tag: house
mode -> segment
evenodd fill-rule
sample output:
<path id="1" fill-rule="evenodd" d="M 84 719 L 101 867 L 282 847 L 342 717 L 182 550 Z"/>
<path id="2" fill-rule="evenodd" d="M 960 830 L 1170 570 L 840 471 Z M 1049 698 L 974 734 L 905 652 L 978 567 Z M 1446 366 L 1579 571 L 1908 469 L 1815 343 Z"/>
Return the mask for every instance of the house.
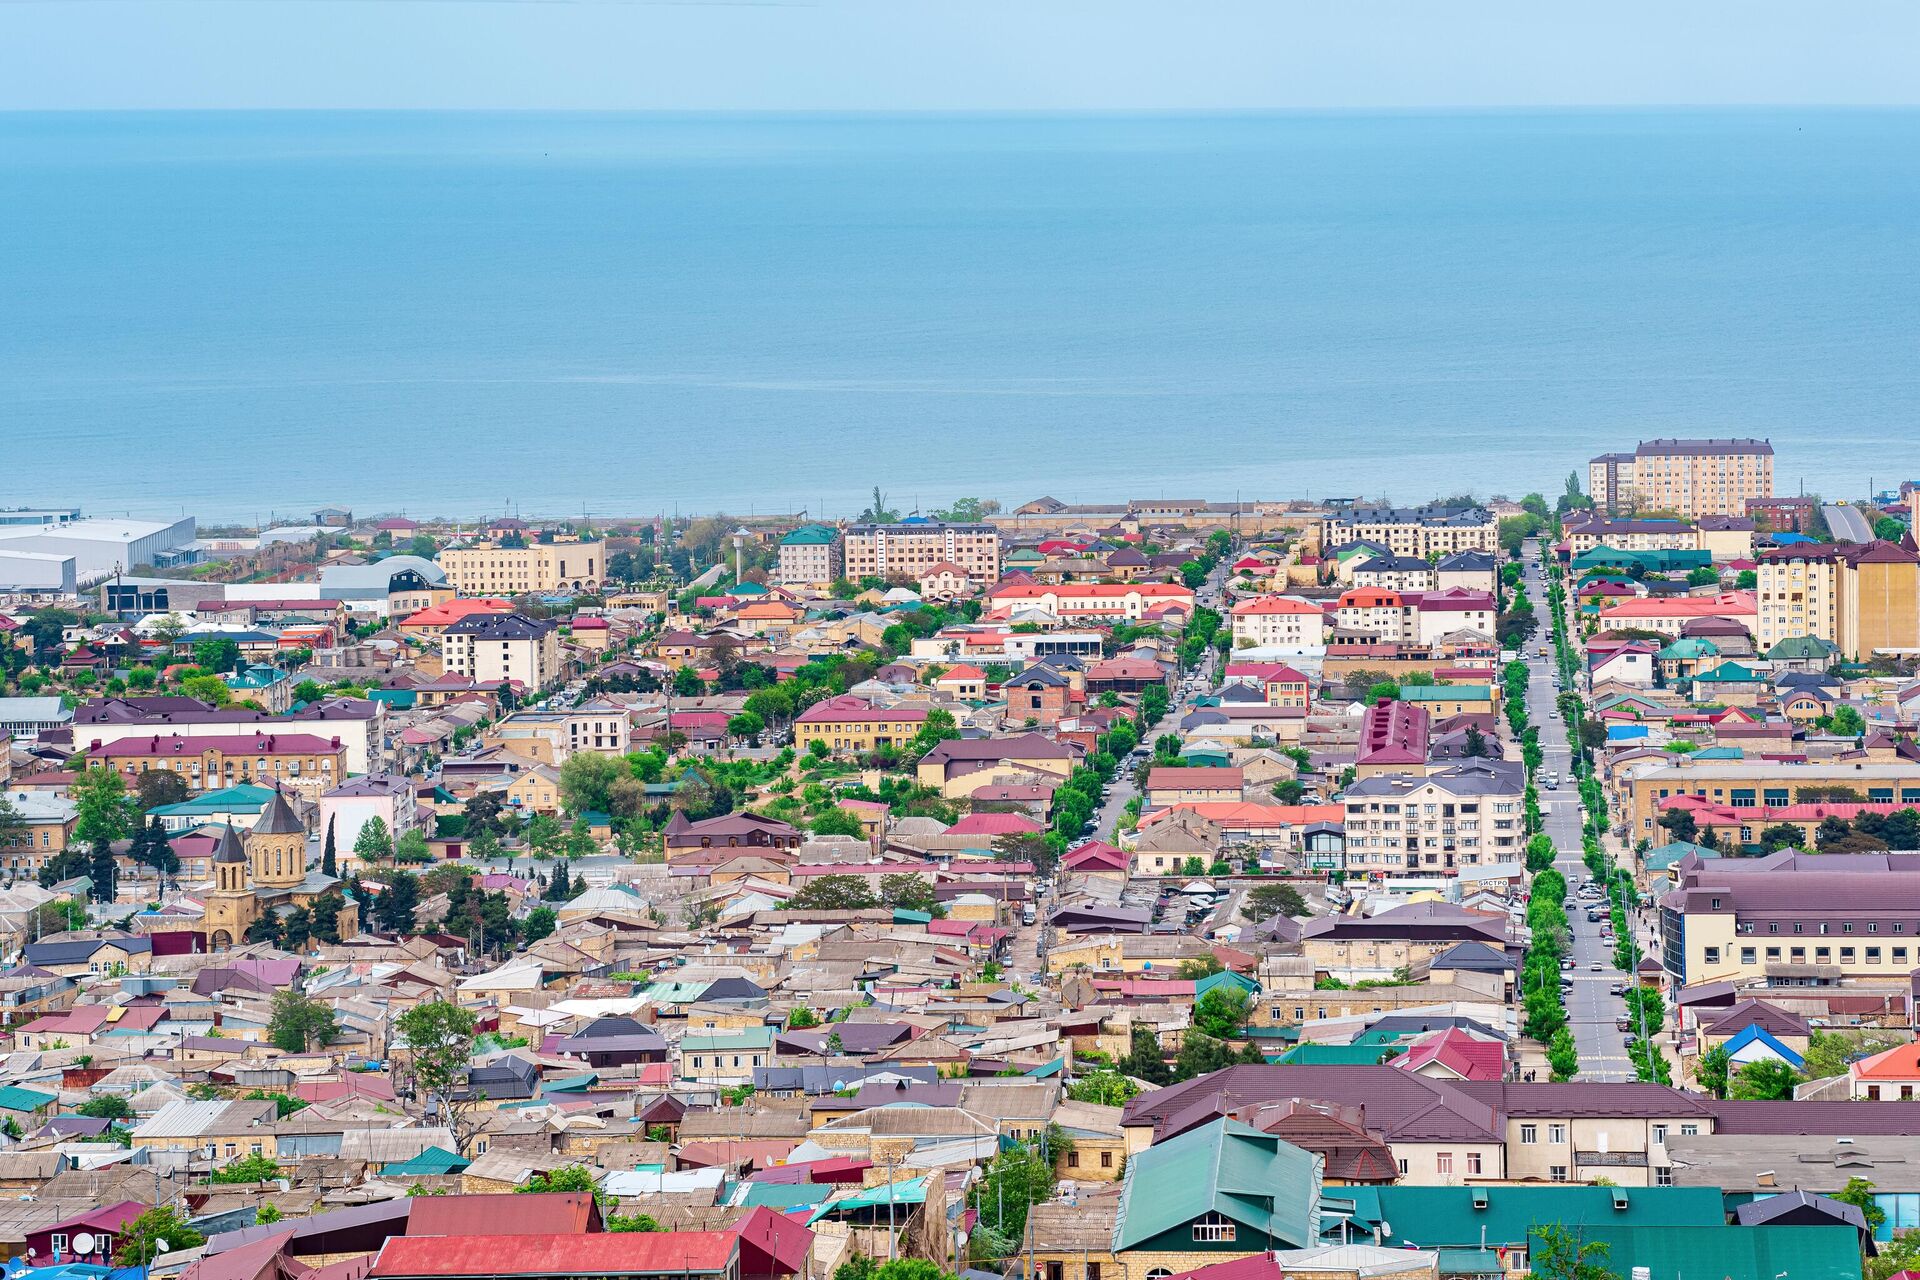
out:
<path id="1" fill-rule="evenodd" d="M 1213 1263 L 1277 1249 L 1296 1249 L 1318 1245 L 1322 1180 L 1318 1158 L 1282 1140 L 1229 1119 L 1219 1119 L 1136 1153 L 1128 1162 L 1113 1234 L 1113 1252 L 1127 1280 L 1153 1280 Z"/>
<path id="2" fill-rule="evenodd" d="M 471 614 L 446 626 L 439 635 L 444 672 L 489 684 L 510 682 L 529 692 L 541 689 L 560 676 L 561 666 L 557 623 L 547 619 L 533 619 L 514 614 L 482 613 Z"/>
<path id="3" fill-rule="evenodd" d="M 1004 738 L 986 739 L 955 739 L 941 742 L 923 756 L 915 768 L 919 784 L 939 789 L 948 799 L 971 795 L 979 787 L 1026 780 L 1037 774 L 1063 781 L 1084 756 L 1077 745 L 1054 740 L 1033 732 Z"/>
<path id="4" fill-rule="evenodd" d="M 1028 667 L 1005 682 L 1003 692 L 1006 702 L 1005 718 L 1008 723 L 1053 728 L 1069 713 L 1075 692 L 1071 678 L 1047 662 Z"/>
<path id="5" fill-rule="evenodd" d="M 1850 1063 L 1847 1072 L 1848 1096 L 1857 1100 L 1914 1100 L 1920 1087 L 1920 1041 L 1896 1047 Z"/>
<path id="6" fill-rule="evenodd" d="M 1319 604 L 1293 596 L 1273 595 L 1257 597 L 1234 606 L 1231 616 L 1231 631 L 1235 648 L 1309 648 L 1324 644 L 1327 625 L 1326 613 Z"/>
<path id="7" fill-rule="evenodd" d="M 129 1224 L 149 1208 L 138 1201 L 128 1200 L 90 1210 L 26 1233 L 26 1251 L 29 1258 L 46 1260 L 44 1265 L 56 1266 L 80 1264 L 104 1267 L 115 1265 L 119 1238 Z"/>
<path id="8" fill-rule="evenodd" d="M 1231 802 L 1242 800 L 1245 782 L 1243 772 L 1238 768 L 1202 768 L 1160 765 L 1150 769 L 1146 788 L 1147 804 L 1157 808 L 1183 803 Z"/>
<path id="9" fill-rule="evenodd" d="M 730 1231 L 597 1232 L 562 1235 L 540 1234 L 495 1235 L 466 1233 L 442 1235 L 393 1235 L 385 1241 L 367 1274 L 371 1280 L 656 1280 L 748 1280 L 741 1267 L 742 1237 Z"/>
<path id="10" fill-rule="evenodd" d="M 775 1032 L 771 1027 L 757 1026 L 728 1031 L 690 1032 L 679 1043 L 679 1074 L 685 1079 L 703 1084 L 733 1085 L 752 1082 L 754 1069 L 771 1065 L 775 1048 Z"/>
<path id="11" fill-rule="evenodd" d="M 806 709 L 794 721 L 795 744 L 801 749 L 809 749 L 816 740 L 837 754 L 870 752 L 881 746 L 905 747 L 926 723 L 927 709 L 905 707 L 883 708 L 852 694 L 843 694 L 827 698 Z"/>
<path id="12" fill-rule="evenodd" d="M 695 822 L 688 821 L 682 813 L 676 811 L 663 830 L 668 861 L 706 849 L 743 848 L 780 850 L 796 848 L 801 842 L 801 833 L 789 824 L 749 813 L 731 813 Z"/>
<path id="13" fill-rule="evenodd" d="M 951 561 L 943 560 L 931 566 L 921 573 L 918 580 L 919 593 L 923 600 L 943 603 L 970 597 L 975 591 L 974 581 L 965 568 Z"/>
<path id="14" fill-rule="evenodd" d="M 933 683 L 934 689 L 952 698 L 964 701 L 980 701 L 986 696 L 986 675 L 979 667 L 962 663 L 951 667 L 940 674 Z"/>

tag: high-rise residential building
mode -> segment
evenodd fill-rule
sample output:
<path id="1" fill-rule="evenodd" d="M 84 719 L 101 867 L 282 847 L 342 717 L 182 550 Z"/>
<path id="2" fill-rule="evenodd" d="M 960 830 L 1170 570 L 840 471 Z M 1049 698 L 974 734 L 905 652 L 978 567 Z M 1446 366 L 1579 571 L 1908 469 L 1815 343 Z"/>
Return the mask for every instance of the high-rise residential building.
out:
<path id="1" fill-rule="evenodd" d="M 1682 440 L 1668 438 L 1642 441 L 1632 453 L 1606 453 L 1589 460 L 1588 492 L 1599 509 L 1611 514 L 1626 511 L 1669 511 L 1687 520 L 1707 515 L 1746 515 L 1748 500 L 1773 496 L 1773 448 L 1767 440 L 1744 438 Z"/>
<path id="2" fill-rule="evenodd" d="M 997 529 L 986 523 L 959 523 L 913 518 L 892 524 L 857 524 L 847 528 L 844 547 L 844 575 L 855 582 L 865 577 L 915 582 L 944 561 L 960 566 L 975 583 L 989 584 L 1000 578 L 1000 538 Z"/>
<path id="3" fill-rule="evenodd" d="M 450 585 L 462 595 L 507 595 L 569 591 L 595 592 L 600 588 L 607 567 L 604 542 L 556 541 L 513 546 L 488 541 L 461 548 L 449 548 L 439 553 L 438 562 Z"/>
<path id="4" fill-rule="evenodd" d="M 558 625 L 550 620 L 531 619 L 515 614 L 473 614 L 447 627 L 440 636 L 444 672 L 488 685 L 512 680 L 525 691 L 540 690 L 559 675 Z"/>
<path id="5" fill-rule="evenodd" d="M 1806 544 L 1766 550 L 1758 560 L 1756 592 L 1756 642 L 1762 651 L 1781 641 L 1805 636 L 1833 642 L 1847 659 L 1863 659 L 1876 652 L 1920 649 L 1920 557 L 1893 543 L 1875 542 L 1864 544 Z"/>
<path id="6" fill-rule="evenodd" d="M 778 544 L 776 572 L 779 585 L 791 587 L 825 585 L 841 576 L 841 552 L 839 536 L 835 530 L 826 526 L 815 524 L 796 528 L 783 537 Z"/>

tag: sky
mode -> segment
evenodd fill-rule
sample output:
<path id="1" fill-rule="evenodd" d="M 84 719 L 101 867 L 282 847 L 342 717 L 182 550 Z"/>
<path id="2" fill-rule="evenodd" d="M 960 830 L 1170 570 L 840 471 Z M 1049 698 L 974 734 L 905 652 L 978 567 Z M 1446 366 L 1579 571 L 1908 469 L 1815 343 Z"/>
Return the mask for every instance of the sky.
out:
<path id="1" fill-rule="evenodd" d="M 0 0 L 0 110 L 301 108 L 711 110 L 1221 110 L 1616 105 L 1910 105 L 1920 100 L 1920 5 L 1911 0 L 1456 0 L 505 0 Z"/>

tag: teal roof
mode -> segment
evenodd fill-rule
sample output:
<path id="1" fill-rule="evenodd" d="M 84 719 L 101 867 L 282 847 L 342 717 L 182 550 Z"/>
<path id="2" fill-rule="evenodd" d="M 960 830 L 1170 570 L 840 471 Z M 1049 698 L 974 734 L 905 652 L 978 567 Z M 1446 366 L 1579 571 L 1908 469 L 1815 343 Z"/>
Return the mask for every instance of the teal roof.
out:
<path id="1" fill-rule="evenodd" d="M 1028 1077 L 1037 1078 L 1050 1078 L 1060 1075 L 1064 1067 L 1064 1057 L 1057 1057 L 1052 1060 L 1030 1070 L 1025 1073 Z"/>
<path id="2" fill-rule="evenodd" d="M 163 816 L 181 816 L 190 817 L 206 814 L 229 813 L 251 809 L 256 810 L 263 808 L 274 793 L 271 788 L 250 784 L 240 784 L 207 793 L 179 803 L 156 806 L 149 813 Z"/>
<path id="3" fill-rule="evenodd" d="M 541 1089 L 543 1096 L 561 1092 L 577 1092 L 586 1090 L 599 1080 L 598 1073 L 589 1072 L 542 1081 Z"/>
<path id="4" fill-rule="evenodd" d="M 1436 701 L 1450 701 L 1458 699 L 1491 699 L 1491 686 L 1483 685 L 1402 685 L 1399 694 L 1400 700 L 1407 702 Z"/>
<path id="5" fill-rule="evenodd" d="M 1764 656 L 1770 660 L 1795 659 L 1826 659 L 1839 651 L 1837 645 L 1824 639 L 1808 636 L 1798 636 L 1783 639 L 1769 648 Z"/>
<path id="6" fill-rule="evenodd" d="M 1744 759 L 1744 752 L 1741 748 L 1729 746 L 1718 746 L 1701 749 L 1689 754 L 1689 758 L 1696 761 L 1703 760 L 1733 760 Z"/>
<path id="7" fill-rule="evenodd" d="M 1277 1060 L 1292 1065 L 1377 1065 L 1387 1057 L 1390 1051 L 1388 1047 L 1378 1044 L 1328 1044 L 1307 1043 L 1296 1046 Z"/>
<path id="8" fill-rule="evenodd" d="M 57 1094 L 43 1093 L 15 1085 L 0 1086 L 0 1109 L 30 1113 L 57 1101 Z"/>
<path id="9" fill-rule="evenodd" d="M 770 1027 L 754 1027 L 730 1031 L 698 1032 L 683 1036 L 680 1046 L 681 1054 L 742 1051 L 763 1051 L 772 1048 L 774 1033 Z"/>
<path id="10" fill-rule="evenodd" d="M 430 1147 L 408 1160 L 386 1165 L 382 1170 L 382 1176 L 436 1176 L 460 1173 L 469 1167 L 470 1162 L 454 1152 L 439 1147 Z"/>
<path id="11" fill-rule="evenodd" d="M 808 1217 L 809 1224 L 828 1215 L 886 1206 L 919 1204 L 925 1201 L 927 1180 L 922 1177 L 867 1188 L 820 1206 Z"/>
<path id="12" fill-rule="evenodd" d="M 248 668 L 244 672 L 229 674 L 223 677 L 225 683 L 233 690 L 252 690 L 265 689 L 288 678 L 286 673 L 275 667 L 257 665 Z"/>
<path id="13" fill-rule="evenodd" d="M 417 691 L 409 689 L 368 690 L 368 700 L 385 704 L 396 710 L 409 710 L 416 704 L 418 697 Z"/>
<path id="14" fill-rule="evenodd" d="M 822 1204 L 842 1188 L 838 1185 L 805 1183 L 784 1184 L 749 1181 L 742 1184 L 732 1203 L 736 1207 L 750 1208 L 763 1206 L 779 1210 Z"/>
<path id="15" fill-rule="evenodd" d="M 1701 637 L 1688 637 L 1677 640 L 1661 649 L 1656 657 L 1661 660 L 1694 660 L 1719 656 L 1719 649 L 1710 641 Z"/>
<path id="16" fill-rule="evenodd" d="M 1782 1275 L 1794 1280 L 1860 1280 L 1861 1262 L 1859 1235 L 1854 1228 L 1841 1225 L 1759 1226 L 1700 1225 L 1634 1226 L 1609 1221 L 1590 1222 L 1581 1229 L 1582 1242 L 1607 1246 L 1602 1265 L 1618 1276 L 1631 1276 L 1635 1268 L 1647 1267 L 1655 1277 L 1712 1277 L 1716 1280 L 1774 1280 Z"/>
<path id="17" fill-rule="evenodd" d="M 706 980 L 684 982 L 668 980 L 651 984 L 643 994 L 650 1002 L 668 1005 L 690 1003 L 699 999 L 711 983 Z"/>
<path id="18" fill-rule="evenodd" d="M 893 924 L 929 924 L 933 918 L 931 913 L 895 907 L 893 911 Z"/>
<path id="19" fill-rule="evenodd" d="M 1589 1232 L 1594 1226 L 1666 1228 L 1698 1226 L 1725 1230 L 1726 1209 L 1718 1187 L 1666 1187 L 1628 1188 L 1564 1185 L 1428 1187 L 1395 1185 L 1342 1187 L 1356 1202 L 1354 1221 L 1368 1230 L 1384 1223 L 1382 1243 L 1389 1247 L 1482 1247 L 1509 1247 L 1522 1244 L 1539 1225 L 1555 1223 Z"/>
<path id="20" fill-rule="evenodd" d="M 1198 999 L 1217 987 L 1233 987 L 1243 991 L 1250 995 L 1259 995 L 1261 986 L 1254 980 L 1240 973 L 1224 970 L 1195 981 L 1194 998 Z"/>
<path id="21" fill-rule="evenodd" d="M 1728 661 L 1721 664 L 1710 671 L 1698 672 L 1694 677 L 1695 682 L 1723 683 L 1728 682 L 1755 683 L 1765 683 L 1765 677 L 1735 662 Z"/>
<path id="22" fill-rule="evenodd" d="M 821 525 L 807 525 L 796 529 L 781 538 L 781 545 L 831 545 L 836 539 L 837 535 L 834 530 Z"/>
<path id="23" fill-rule="evenodd" d="M 1696 853 L 1702 858 L 1718 858 L 1722 856 L 1718 851 L 1691 842 L 1675 841 L 1649 849 L 1641 858 L 1642 864 L 1648 871 L 1665 871 L 1688 853 Z"/>
<path id="24" fill-rule="evenodd" d="M 1277 1247 L 1307 1248 L 1319 1243 L 1319 1179 L 1316 1157 L 1273 1136 L 1223 1118 L 1150 1147 L 1131 1157 L 1114 1235 L 1113 1252 L 1131 1248 L 1213 1212 L 1260 1233 Z"/>

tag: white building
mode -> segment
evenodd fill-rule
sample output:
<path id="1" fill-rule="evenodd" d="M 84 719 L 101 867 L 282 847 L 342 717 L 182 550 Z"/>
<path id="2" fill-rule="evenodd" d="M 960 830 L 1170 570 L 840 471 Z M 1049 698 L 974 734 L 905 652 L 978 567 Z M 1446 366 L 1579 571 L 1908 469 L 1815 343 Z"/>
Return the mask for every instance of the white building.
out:
<path id="1" fill-rule="evenodd" d="M 78 580 L 89 583 L 113 574 L 130 572 L 137 565 L 166 565 L 196 540 L 196 520 L 189 516 L 170 522 L 123 519 L 85 518 L 52 525 L 0 525 L 0 551 L 72 557 Z"/>
<path id="2" fill-rule="evenodd" d="M 1267 595 L 1237 604 L 1232 611 L 1231 629 L 1235 648 L 1296 647 L 1316 647 L 1324 644 L 1326 620 L 1322 607 L 1314 602 L 1291 596 Z"/>

